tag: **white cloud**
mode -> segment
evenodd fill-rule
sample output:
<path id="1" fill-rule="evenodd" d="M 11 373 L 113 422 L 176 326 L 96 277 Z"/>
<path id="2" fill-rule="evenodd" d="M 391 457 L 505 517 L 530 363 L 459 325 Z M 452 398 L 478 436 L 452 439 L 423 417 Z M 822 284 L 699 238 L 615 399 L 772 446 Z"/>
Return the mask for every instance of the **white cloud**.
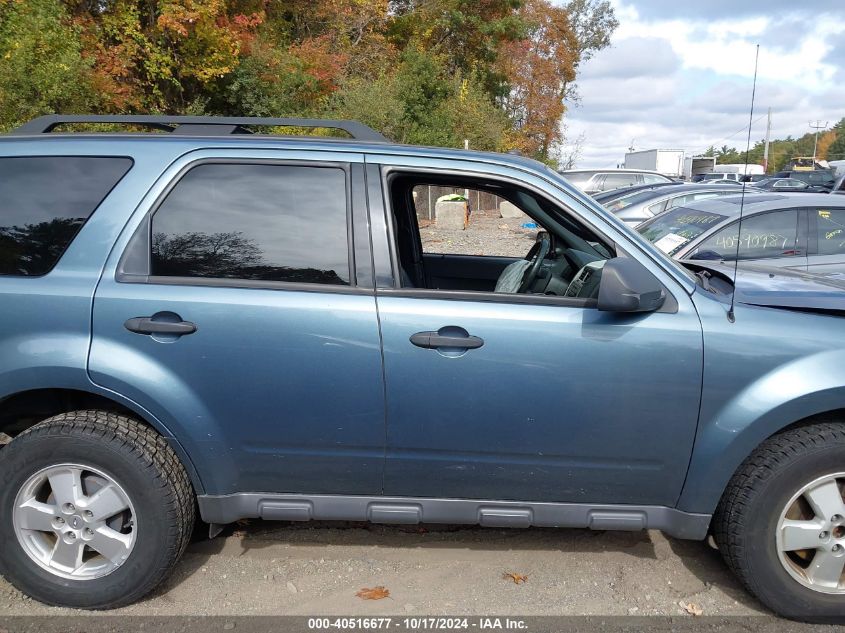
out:
<path id="1" fill-rule="evenodd" d="M 620 24 L 610 48 L 598 53 L 581 68 L 578 80 L 581 97 L 580 107 L 569 107 L 566 123 L 569 138 L 585 137 L 580 166 L 612 166 L 621 162 L 632 139 L 637 150 L 659 147 L 681 148 L 691 153 L 715 145 L 744 147 L 748 123 L 756 42 L 761 42 L 752 142 L 764 137 L 766 108 L 773 108 L 773 137 L 800 136 L 809 130 L 808 121 L 819 119 L 833 123 L 845 116 L 845 89 L 840 88 L 845 68 L 845 2 L 820 2 L 813 10 L 785 1 L 780 11 L 777 1 L 729 3 L 742 6 L 742 11 L 718 10 L 719 0 L 688 10 L 694 3 L 659 4 L 645 0 L 614 0 Z"/>

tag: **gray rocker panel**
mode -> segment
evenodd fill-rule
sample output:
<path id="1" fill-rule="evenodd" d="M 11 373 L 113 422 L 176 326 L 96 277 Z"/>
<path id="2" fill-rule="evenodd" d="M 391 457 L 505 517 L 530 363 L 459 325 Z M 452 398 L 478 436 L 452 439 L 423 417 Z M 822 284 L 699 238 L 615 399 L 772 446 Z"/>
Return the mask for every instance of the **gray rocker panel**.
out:
<path id="1" fill-rule="evenodd" d="M 588 528 L 596 530 L 632 530 L 657 529 L 677 538 L 701 540 L 706 537 L 711 515 L 688 513 L 662 506 L 598 505 L 563 503 L 526 503 L 513 501 L 320 495 L 292 495 L 261 493 L 239 493 L 219 496 L 201 495 L 198 499 L 202 519 L 208 523 L 225 524 L 244 518 L 296 521 L 321 520 L 366 521 L 377 523 L 406 524 L 427 523 L 476 524 L 487 527 L 555 527 Z"/>

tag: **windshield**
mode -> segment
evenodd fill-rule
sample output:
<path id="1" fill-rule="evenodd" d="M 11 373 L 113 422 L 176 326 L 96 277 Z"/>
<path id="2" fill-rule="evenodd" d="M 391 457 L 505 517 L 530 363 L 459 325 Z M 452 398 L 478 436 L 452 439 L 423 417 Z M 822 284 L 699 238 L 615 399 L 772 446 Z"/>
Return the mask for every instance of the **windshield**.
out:
<path id="1" fill-rule="evenodd" d="M 723 220 L 725 216 L 716 213 L 687 209 L 680 207 L 666 212 L 638 226 L 636 230 L 659 249 L 668 255 L 673 255 L 680 250 L 683 246 Z"/>

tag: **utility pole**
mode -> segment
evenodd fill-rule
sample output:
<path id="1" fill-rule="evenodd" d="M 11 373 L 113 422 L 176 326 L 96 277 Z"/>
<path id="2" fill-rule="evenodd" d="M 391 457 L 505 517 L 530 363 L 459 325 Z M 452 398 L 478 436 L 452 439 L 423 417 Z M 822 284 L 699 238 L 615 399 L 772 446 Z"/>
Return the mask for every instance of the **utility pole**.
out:
<path id="1" fill-rule="evenodd" d="M 827 121 L 822 125 L 820 120 L 816 120 L 815 125 L 813 122 L 809 122 L 809 127 L 815 129 L 815 135 L 813 155 L 813 169 L 815 169 L 816 157 L 818 134 L 820 129 L 824 129 L 828 127 L 828 123 Z"/>
<path id="2" fill-rule="evenodd" d="M 768 111 L 767 125 L 764 148 L 763 163 L 764 169 L 764 173 L 768 173 L 770 136 L 772 120 L 772 110 L 769 106 Z"/>

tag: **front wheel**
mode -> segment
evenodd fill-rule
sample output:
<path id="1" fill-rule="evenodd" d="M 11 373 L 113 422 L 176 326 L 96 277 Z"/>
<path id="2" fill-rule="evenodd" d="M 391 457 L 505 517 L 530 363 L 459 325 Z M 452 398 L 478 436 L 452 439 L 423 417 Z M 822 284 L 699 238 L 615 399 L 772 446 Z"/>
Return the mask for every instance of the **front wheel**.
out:
<path id="1" fill-rule="evenodd" d="M 845 621 L 845 448 L 845 425 L 838 423 L 816 423 L 792 429 L 775 436 L 756 449 L 737 471 L 724 494 L 714 519 L 714 536 L 727 563 L 747 588 L 770 609 L 783 616 L 801 620 Z"/>
<path id="2" fill-rule="evenodd" d="M 21 591 L 44 603 L 86 609 L 107 609 L 129 604 L 152 590 L 169 574 L 188 542 L 194 523 L 194 497 L 186 472 L 168 443 L 151 429 L 130 418 L 102 411 L 78 411 L 49 418 L 16 437 L 0 454 L 0 572 Z"/>

